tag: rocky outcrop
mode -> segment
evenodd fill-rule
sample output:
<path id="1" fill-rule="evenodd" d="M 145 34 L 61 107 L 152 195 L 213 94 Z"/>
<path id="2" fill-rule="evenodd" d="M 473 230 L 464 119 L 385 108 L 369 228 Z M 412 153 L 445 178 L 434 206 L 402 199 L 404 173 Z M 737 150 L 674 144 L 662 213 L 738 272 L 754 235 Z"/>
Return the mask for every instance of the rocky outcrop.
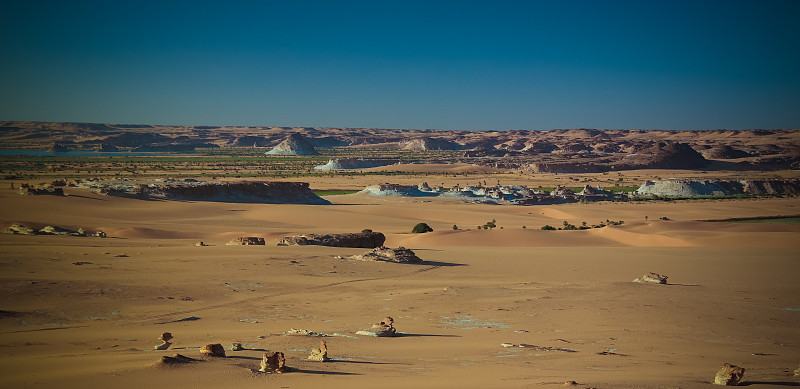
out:
<path id="1" fill-rule="evenodd" d="M 264 238 L 258 237 L 237 237 L 225 244 L 228 245 L 265 245 L 265 241 Z"/>
<path id="2" fill-rule="evenodd" d="M 31 185 L 24 183 L 20 185 L 18 192 L 21 195 L 48 195 L 63 196 L 64 194 L 63 188 L 54 186 L 51 184 Z"/>
<path id="3" fill-rule="evenodd" d="M 313 349 L 307 359 L 309 360 L 323 362 L 329 361 L 327 345 L 325 341 L 321 339 L 320 343 L 320 347 Z"/>
<path id="4" fill-rule="evenodd" d="M 665 284 L 667 283 L 668 276 L 662 275 L 655 273 L 650 272 L 644 275 L 640 278 L 633 279 L 633 282 L 642 283 Z"/>
<path id="5" fill-rule="evenodd" d="M 299 204 L 322 205 L 331 204 L 328 200 L 323 199 L 310 190 L 308 183 L 294 182 L 245 181 L 235 182 L 204 182 L 193 180 L 140 181 L 126 180 L 106 180 L 81 182 L 78 187 L 88 188 L 100 194 L 143 199 L 157 199 L 187 201 L 203 201 L 241 203 L 285 204 Z"/>
<path id="6" fill-rule="evenodd" d="M 364 232 L 360 233 L 328 234 L 310 234 L 285 237 L 278 242 L 278 246 L 307 245 L 315 245 L 337 247 L 362 248 L 370 248 L 381 247 L 385 241 L 385 237 L 382 233 L 376 232 Z"/>
<path id="7" fill-rule="evenodd" d="M 714 380 L 714 384 L 719 385 L 732 386 L 736 386 L 740 383 L 746 369 L 727 363 L 725 363 L 721 369 L 717 373 Z"/>
<path id="8" fill-rule="evenodd" d="M 686 143 L 666 142 L 660 142 L 651 147 L 636 153 L 626 156 L 618 165 L 618 170 L 645 169 L 699 169 L 708 165 L 708 161 L 699 153 Z"/>
<path id="9" fill-rule="evenodd" d="M 748 180 L 705 180 L 671 179 L 667 180 L 646 181 L 636 192 L 640 195 L 644 195 L 668 197 L 720 196 L 741 195 L 800 195 L 800 180 L 794 179 Z"/>
<path id="10" fill-rule="evenodd" d="M 161 367 L 172 367 L 170 366 L 189 364 L 189 363 L 198 362 L 198 360 L 179 354 L 175 354 L 172 356 L 162 356 L 159 362 L 157 362 L 156 366 Z"/>
<path id="11" fill-rule="evenodd" d="M 386 317 L 380 322 L 372 325 L 372 327 L 368 329 L 356 332 L 356 334 L 369 336 L 382 337 L 391 337 L 396 336 L 397 331 L 393 326 L 394 321 L 392 317 Z"/>
<path id="12" fill-rule="evenodd" d="M 6 233 L 24 235 L 52 235 L 85 236 L 93 236 L 90 234 L 88 234 L 84 228 L 80 228 L 76 231 L 66 228 L 55 226 L 46 226 L 37 230 L 33 228 L 18 224 L 13 224 L 4 231 Z M 105 233 L 99 231 L 94 236 L 105 237 Z"/>
<path id="13" fill-rule="evenodd" d="M 226 358 L 226 353 L 224 347 L 220 344 L 207 344 L 200 349 L 200 354 L 213 357 L 217 357 Z"/>
<path id="14" fill-rule="evenodd" d="M 329 171 L 334 170 L 341 170 L 364 169 L 385 166 L 392 165 L 400 162 L 396 159 L 374 159 L 352 158 L 335 158 L 330 160 L 325 165 L 319 165 L 314 167 L 315 170 Z"/>
<path id="15" fill-rule="evenodd" d="M 319 154 L 308 140 L 303 136 L 297 133 L 292 133 L 276 146 L 264 154 L 271 155 L 298 156 L 301 155 L 317 155 Z"/>
<path id="16" fill-rule="evenodd" d="M 270 373 L 283 373 L 289 370 L 285 363 L 285 358 L 283 352 L 268 352 L 263 355 L 261 363 L 259 372 Z"/>
<path id="17" fill-rule="evenodd" d="M 385 183 L 383 184 L 369 185 L 359 193 L 362 193 L 374 196 L 399 196 L 414 197 L 437 196 L 439 193 L 433 193 L 420 190 L 418 186 L 412 185 L 406 185 Z"/>
<path id="18" fill-rule="evenodd" d="M 155 350 L 167 350 L 172 344 L 173 343 L 169 342 L 173 338 L 172 334 L 168 332 L 164 332 L 159 338 L 162 342 L 161 344 L 155 346 Z"/>
<path id="19" fill-rule="evenodd" d="M 382 246 L 369 251 L 365 254 L 348 257 L 350 259 L 366 261 L 379 261 L 401 263 L 419 263 L 423 261 L 411 250 L 403 247 L 393 248 Z"/>

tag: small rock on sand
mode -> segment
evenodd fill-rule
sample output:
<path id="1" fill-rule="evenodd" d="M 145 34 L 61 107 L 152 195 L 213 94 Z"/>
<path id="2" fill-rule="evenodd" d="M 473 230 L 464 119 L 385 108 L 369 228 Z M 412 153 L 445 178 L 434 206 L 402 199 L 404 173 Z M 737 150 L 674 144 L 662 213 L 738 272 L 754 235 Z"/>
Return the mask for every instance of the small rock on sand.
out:
<path id="1" fill-rule="evenodd" d="M 204 355 L 216 357 L 220 357 L 225 358 L 226 354 L 224 348 L 221 344 L 208 344 L 200 349 L 200 353 Z"/>
<path id="2" fill-rule="evenodd" d="M 320 347 L 313 349 L 311 353 L 307 359 L 309 360 L 316 361 L 325 362 L 330 360 L 327 354 L 327 345 L 325 341 L 321 339 L 320 343 Z"/>
<path id="3" fill-rule="evenodd" d="M 667 284 L 668 276 L 662 275 L 655 273 L 650 272 L 644 275 L 640 278 L 633 279 L 633 282 L 644 283 L 663 284 Z"/>
<path id="4" fill-rule="evenodd" d="M 396 336 L 396 330 L 393 326 L 393 318 L 387 316 L 384 320 L 379 323 L 374 324 L 370 329 L 359 331 L 355 334 L 362 335 L 380 337 L 391 337 Z"/>
<path id="5" fill-rule="evenodd" d="M 178 354 L 174 354 L 173 356 L 162 356 L 160 360 L 157 364 L 157 366 L 170 366 L 186 364 L 198 361 L 198 360 Z"/>
<path id="6" fill-rule="evenodd" d="M 743 376 L 745 369 L 741 367 L 727 363 L 725 363 L 721 369 L 717 373 L 714 380 L 714 384 L 720 385 L 731 386 L 737 386 L 740 382 Z"/>
<path id="7" fill-rule="evenodd" d="M 262 358 L 260 372 L 271 373 L 282 373 L 288 371 L 289 369 L 285 364 L 285 358 L 283 352 L 271 352 L 269 353 L 264 353 Z"/>

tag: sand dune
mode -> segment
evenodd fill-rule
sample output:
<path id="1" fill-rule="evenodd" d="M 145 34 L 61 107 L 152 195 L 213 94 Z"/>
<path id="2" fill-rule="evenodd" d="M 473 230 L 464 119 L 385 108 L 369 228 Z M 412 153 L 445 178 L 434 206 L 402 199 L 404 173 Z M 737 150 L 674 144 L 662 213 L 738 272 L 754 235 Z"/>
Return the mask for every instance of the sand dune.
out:
<path id="1" fill-rule="evenodd" d="M 792 382 L 791 372 L 800 359 L 798 290 L 800 226 L 697 222 L 706 219 L 798 213 L 800 198 L 696 202 L 574 204 L 522 207 L 467 204 L 445 199 L 376 198 L 362 195 L 331 196 L 334 205 L 320 206 L 148 201 L 107 197 L 72 189 L 66 197 L 22 196 L 0 189 L 0 227 L 16 222 L 104 229 L 110 238 L 0 234 L 0 362 L 4 387 L 240 387 L 460 388 L 482 386 L 497 388 L 558 387 L 570 379 L 587 388 L 704 388 L 725 361 L 746 367 L 745 381 L 753 388 L 767 388 Z M 425 262 L 416 265 L 338 260 L 367 250 L 309 246 L 275 247 L 279 237 L 304 233 L 357 232 L 365 227 L 387 234 L 387 245 L 411 247 Z M 229 344 L 240 341 L 246 350 L 228 352 L 229 358 L 167 369 L 153 366 L 161 356 L 177 353 L 200 359 L 198 348 L 210 343 Z M 280 375 L 254 374 L 264 350 L 282 351 L 296 371 Z M 293 327 L 334 335 L 326 338 L 333 362 L 322 363 L 305 360 L 320 338 L 285 335 Z M 401 338 L 372 338 L 355 334 L 387 315 L 393 316 Z M 608 219 L 626 221 L 622 225 L 582 231 L 540 231 L 541 225 L 596 223 Z M 629 281 L 650 271 L 668 275 L 671 285 L 634 284 Z M 268 246 L 224 246 L 236 236 L 264 236 Z M 171 350 L 154 351 L 158 336 L 167 330 L 175 336 Z M 570 352 L 500 347 L 501 342 L 575 350 Z M 421 220 L 433 226 L 434 233 L 410 234 L 411 227 Z M 490 231 L 475 229 L 493 218 L 500 227 Z M 199 239 L 211 246 L 194 247 Z"/>

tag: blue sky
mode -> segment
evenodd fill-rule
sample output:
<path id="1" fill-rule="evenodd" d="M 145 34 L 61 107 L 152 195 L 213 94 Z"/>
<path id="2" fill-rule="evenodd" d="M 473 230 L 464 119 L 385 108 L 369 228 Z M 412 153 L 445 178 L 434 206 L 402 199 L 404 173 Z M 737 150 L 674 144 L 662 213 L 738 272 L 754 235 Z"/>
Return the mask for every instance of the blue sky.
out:
<path id="1" fill-rule="evenodd" d="M 800 128 L 800 1 L 225 1 L 7 1 L 0 3 L 0 120 L 72 121 L 117 123 L 464 129 L 637 128 L 650 129 L 697 129 Z"/>

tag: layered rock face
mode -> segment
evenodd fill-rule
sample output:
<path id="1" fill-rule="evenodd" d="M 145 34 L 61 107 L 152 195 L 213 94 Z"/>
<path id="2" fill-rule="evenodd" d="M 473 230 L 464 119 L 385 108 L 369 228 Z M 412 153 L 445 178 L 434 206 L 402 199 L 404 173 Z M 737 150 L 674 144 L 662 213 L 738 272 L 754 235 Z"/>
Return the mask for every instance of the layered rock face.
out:
<path id="1" fill-rule="evenodd" d="M 314 245 L 338 247 L 361 248 L 370 248 L 381 247 L 385 241 L 385 237 L 382 233 L 376 232 L 364 232 L 360 233 L 328 234 L 310 234 L 285 237 L 278 243 L 279 246 L 302 245 Z"/>
<path id="2" fill-rule="evenodd" d="M 269 155 L 285 155 L 289 156 L 308 155 L 317 155 L 319 154 L 311 143 L 303 136 L 297 133 L 293 133 L 285 138 L 282 142 L 269 151 L 264 154 Z"/>
<path id="3" fill-rule="evenodd" d="M 637 194 L 671 197 L 716 196 L 743 194 L 750 195 L 779 195 L 783 194 L 794 195 L 800 194 L 800 180 L 792 179 L 752 180 L 708 180 L 700 181 L 681 179 L 667 180 L 647 181 L 637 190 Z"/>
<path id="4" fill-rule="evenodd" d="M 308 183 L 290 182 L 251 181 L 231 182 L 202 182 L 191 180 L 173 180 L 161 182 L 151 181 L 134 181 L 110 180 L 108 181 L 89 181 L 83 182 L 77 186 L 91 189 L 96 192 L 107 195 L 145 199 L 159 199 L 189 201 L 205 201 L 243 203 L 327 205 L 331 203 L 311 192 Z"/>
<path id="5" fill-rule="evenodd" d="M 265 245 L 265 241 L 264 238 L 258 237 L 237 237 L 225 244 L 228 245 Z"/>
<path id="6" fill-rule="evenodd" d="M 419 263 L 423 261 L 411 250 L 403 247 L 393 248 L 383 246 L 374 249 L 362 255 L 351 256 L 350 259 L 368 261 L 380 261 L 402 263 Z"/>

